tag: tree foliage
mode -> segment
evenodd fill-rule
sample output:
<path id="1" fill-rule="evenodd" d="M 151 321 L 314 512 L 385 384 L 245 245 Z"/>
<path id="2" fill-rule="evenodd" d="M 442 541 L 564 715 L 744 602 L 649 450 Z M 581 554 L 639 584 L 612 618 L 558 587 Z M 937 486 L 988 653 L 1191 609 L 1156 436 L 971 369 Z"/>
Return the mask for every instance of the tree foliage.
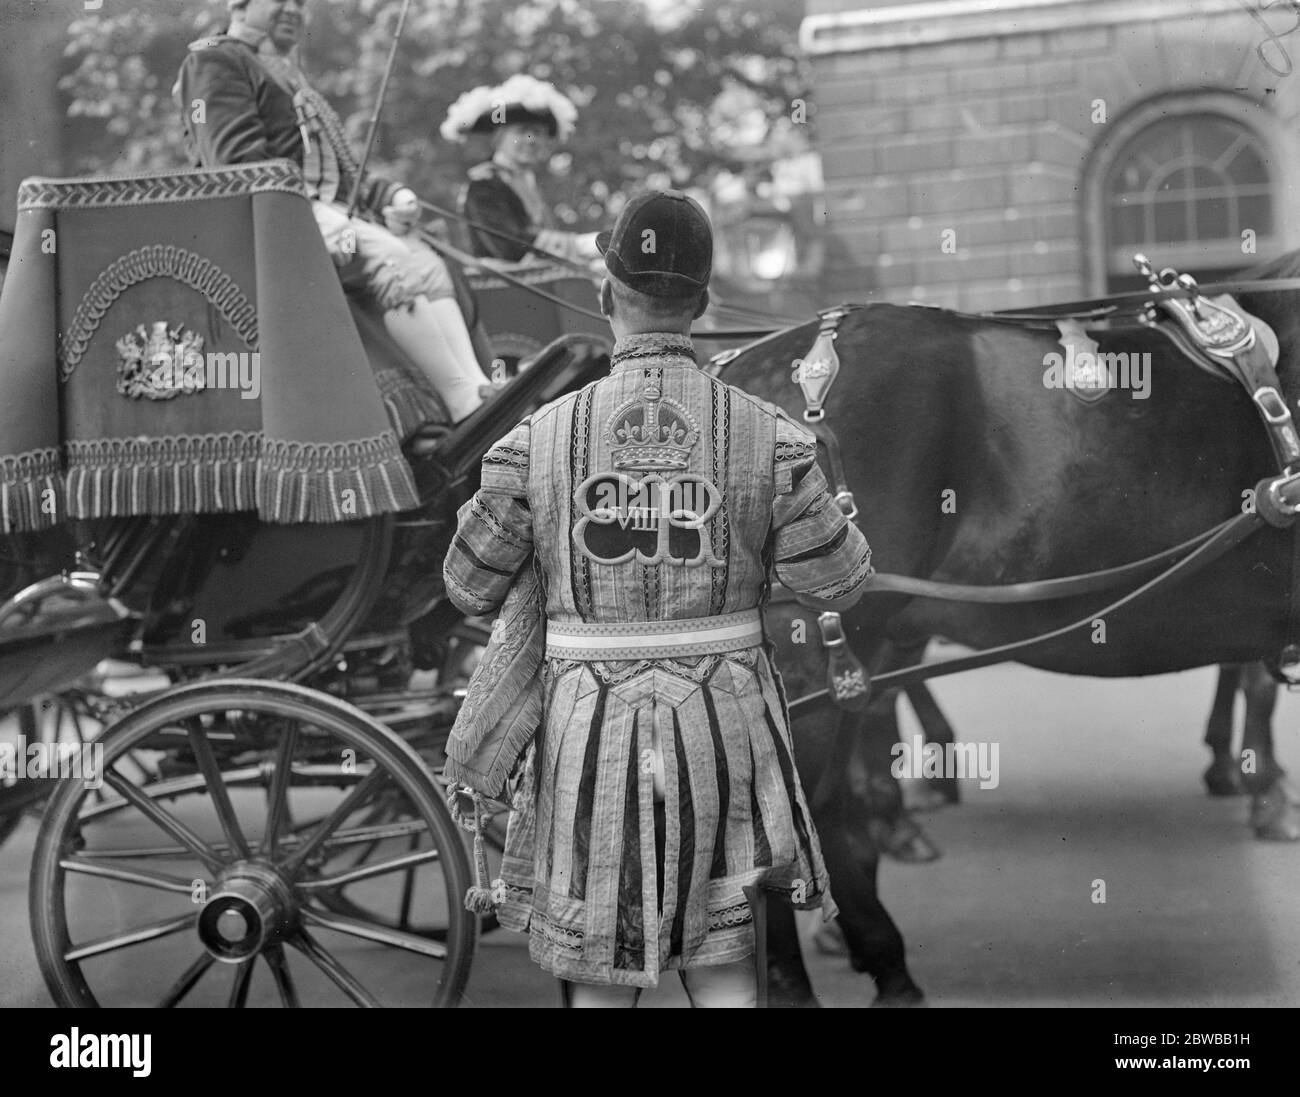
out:
<path id="1" fill-rule="evenodd" d="M 490 154 L 480 138 L 458 147 L 442 140 L 437 131 L 452 100 L 471 87 L 525 71 L 557 84 L 579 107 L 578 133 L 553 159 L 549 187 L 561 219 L 580 228 L 601 222 L 639 185 L 703 186 L 720 171 L 761 177 L 771 160 L 807 149 L 808 127 L 792 120 L 792 103 L 806 95 L 806 77 L 795 48 L 801 5 L 784 0 L 660 0 L 655 4 L 617 0 L 415 0 L 398 55 L 372 163 L 435 201 L 450 202 L 468 167 Z M 170 91 L 188 42 L 225 26 L 225 0 L 133 0 L 129 8 L 108 1 L 99 13 L 78 18 L 69 28 L 69 72 L 63 79 L 78 170 L 160 169 L 185 163 L 178 112 Z M 315 0 L 308 7 L 302 64 L 312 81 L 337 107 L 360 148 L 389 52 L 401 0 Z"/>

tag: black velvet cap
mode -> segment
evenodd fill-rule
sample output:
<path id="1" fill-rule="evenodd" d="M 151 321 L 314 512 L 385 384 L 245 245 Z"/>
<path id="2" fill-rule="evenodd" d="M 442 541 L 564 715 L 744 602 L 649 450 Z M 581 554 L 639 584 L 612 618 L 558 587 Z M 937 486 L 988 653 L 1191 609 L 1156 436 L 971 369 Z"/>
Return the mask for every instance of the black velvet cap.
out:
<path id="1" fill-rule="evenodd" d="M 598 234 L 596 242 L 611 276 L 636 291 L 658 297 L 681 296 L 707 287 L 711 271 L 713 246 L 711 225 L 703 208 L 693 199 L 678 190 L 641 194 L 627 204 L 612 229 Z"/>

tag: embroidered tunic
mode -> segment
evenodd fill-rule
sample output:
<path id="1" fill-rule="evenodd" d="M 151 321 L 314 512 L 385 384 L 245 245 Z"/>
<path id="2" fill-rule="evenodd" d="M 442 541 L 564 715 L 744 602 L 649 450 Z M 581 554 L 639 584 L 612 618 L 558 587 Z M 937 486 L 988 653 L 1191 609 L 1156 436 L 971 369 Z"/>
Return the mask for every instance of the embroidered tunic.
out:
<path id="1" fill-rule="evenodd" d="M 469 180 L 457 199 L 459 211 L 471 220 L 491 227 L 506 235 L 494 235 L 469 225 L 464 228 L 467 249 L 474 255 L 514 262 L 523 261 L 532 255 L 526 244 L 579 261 L 591 258 L 583 252 L 576 234 L 557 228 L 553 212 L 541 193 L 534 172 L 525 168 L 513 168 L 495 160 L 476 165 L 469 170 Z"/>
<path id="2" fill-rule="evenodd" d="M 818 841 L 793 762 L 784 695 L 765 643 L 738 650 L 648 659 L 547 658 L 544 665 L 545 713 L 514 802 L 502 872 L 501 924 L 530 934 L 530 955 L 555 976 L 584 982 L 654 986 L 662 969 L 731 963 L 753 953 L 752 918 L 742 888 L 758 882 L 788 888 L 796 905 L 832 907 Z M 815 460 L 815 439 L 779 409 L 705 374 L 695 365 L 689 338 L 644 334 L 618 341 L 611 375 L 542 408 L 495 445 L 484 459 L 482 488 L 465 506 L 444 570 L 450 597 L 465 613 L 484 614 L 498 609 L 518 569 L 534 554 L 543 579 L 548 628 L 582 622 L 613 624 L 711 618 L 754 610 L 765 600 L 771 575 L 829 609 L 856 603 L 871 569 L 868 543 L 836 506 Z M 663 811 L 656 850 L 656 784 L 662 789 Z"/>

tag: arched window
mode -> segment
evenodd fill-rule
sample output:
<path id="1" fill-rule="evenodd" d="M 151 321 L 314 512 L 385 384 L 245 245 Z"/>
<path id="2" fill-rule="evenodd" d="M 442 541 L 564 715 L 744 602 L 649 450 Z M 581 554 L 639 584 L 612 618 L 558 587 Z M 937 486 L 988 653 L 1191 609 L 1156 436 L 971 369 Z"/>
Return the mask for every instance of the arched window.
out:
<path id="1" fill-rule="evenodd" d="M 1279 255 L 1289 246 L 1288 217 L 1280 205 L 1285 189 L 1280 160 L 1286 153 L 1234 110 L 1196 110 L 1194 100 L 1174 105 L 1185 110 L 1173 114 L 1167 101 L 1125 121 L 1098 154 L 1102 163 L 1094 163 L 1094 289 L 1112 292 L 1143 288 L 1146 283 L 1131 265 L 1134 252 L 1146 252 L 1157 267 L 1173 266 L 1207 282 Z"/>

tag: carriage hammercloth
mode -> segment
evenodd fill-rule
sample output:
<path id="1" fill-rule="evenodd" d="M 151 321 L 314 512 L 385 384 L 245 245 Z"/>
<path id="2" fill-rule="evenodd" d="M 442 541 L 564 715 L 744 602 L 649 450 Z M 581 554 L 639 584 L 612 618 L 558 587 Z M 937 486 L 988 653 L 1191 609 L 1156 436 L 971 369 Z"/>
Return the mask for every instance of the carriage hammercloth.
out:
<path id="1" fill-rule="evenodd" d="M 13 256 L 0 305 L 0 533 L 45 528 L 70 518 L 255 510 L 267 522 L 333 522 L 405 509 L 417 504 L 413 479 L 394 435 L 332 263 L 320 240 L 296 167 L 286 160 L 157 176 L 112 176 L 78 180 L 28 179 L 21 188 Z M 243 374 L 206 367 L 215 387 L 143 393 L 131 359 L 161 348 L 201 365 L 219 355 Z"/>

